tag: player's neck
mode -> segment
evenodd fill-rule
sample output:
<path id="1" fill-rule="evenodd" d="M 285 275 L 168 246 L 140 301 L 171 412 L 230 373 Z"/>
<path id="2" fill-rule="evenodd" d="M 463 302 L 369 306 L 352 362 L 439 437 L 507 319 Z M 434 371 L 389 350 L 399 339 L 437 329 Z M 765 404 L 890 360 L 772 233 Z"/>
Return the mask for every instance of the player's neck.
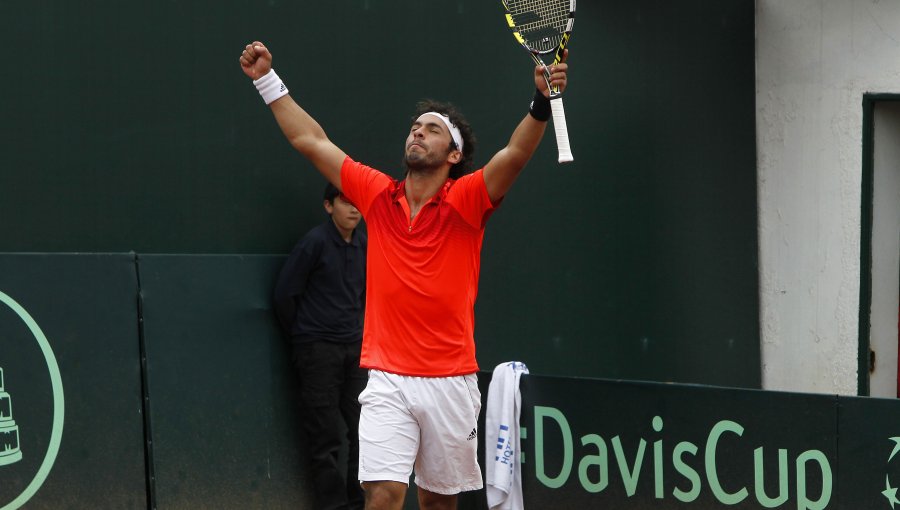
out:
<path id="1" fill-rule="evenodd" d="M 431 171 L 411 170 L 407 173 L 405 187 L 405 193 L 407 202 L 410 208 L 411 216 L 414 217 L 422 206 L 428 202 L 441 188 L 446 181 L 449 175 L 449 168 Z"/>

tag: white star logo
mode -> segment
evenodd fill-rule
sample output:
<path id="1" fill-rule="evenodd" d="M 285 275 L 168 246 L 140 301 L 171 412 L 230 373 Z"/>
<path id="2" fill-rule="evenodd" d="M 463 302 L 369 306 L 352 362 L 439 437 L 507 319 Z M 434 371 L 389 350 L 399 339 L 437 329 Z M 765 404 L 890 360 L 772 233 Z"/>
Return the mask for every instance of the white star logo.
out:
<path id="1" fill-rule="evenodd" d="M 891 510 L 895 509 L 895 505 L 900 504 L 900 500 L 898 500 L 897 495 L 898 488 L 892 488 L 888 477 L 886 474 L 886 489 L 882 493 L 887 499 L 891 506 Z M 893 437 L 889 440 L 894 441 L 895 445 L 889 457 L 888 462 L 890 462 L 897 453 L 900 452 L 900 437 Z"/>
<path id="2" fill-rule="evenodd" d="M 900 504 L 900 500 L 898 500 L 896 496 L 898 488 L 891 488 L 889 480 L 886 475 L 886 489 L 882 493 L 888 500 L 890 504 L 892 509 L 894 509 L 895 504 Z"/>
<path id="3" fill-rule="evenodd" d="M 891 453 L 889 457 L 889 461 L 888 462 L 899 452 L 900 452 L 900 437 L 893 437 L 889 439 L 895 442 L 895 446 Z"/>

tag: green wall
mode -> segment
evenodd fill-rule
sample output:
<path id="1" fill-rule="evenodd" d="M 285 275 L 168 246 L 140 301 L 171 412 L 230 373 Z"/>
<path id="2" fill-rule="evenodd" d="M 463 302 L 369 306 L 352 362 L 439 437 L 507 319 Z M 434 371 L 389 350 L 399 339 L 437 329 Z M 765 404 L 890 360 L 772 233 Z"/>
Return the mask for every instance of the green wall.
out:
<path id="1" fill-rule="evenodd" d="M 56 509 L 61 510 L 97 508 L 147 509 L 143 411 L 139 339 L 138 335 L 137 280 L 133 256 L 118 254 L 68 256 L 53 254 L 0 254 L 0 367 L 8 405 L 0 415 L 10 413 L 17 429 L 21 461 L 7 464 L 0 459 L 0 509 L 18 509 L 27 500 L 26 509 Z M 0 431 L 7 429 L 5 421 L 0 416 Z M 33 484 L 43 472 L 43 483 Z M 8 446 L 4 440 L 0 453 Z"/>
<path id="2" fill-rule="evenodd" d="M 200 0 L 193 2 L 30 2 L 4 8 L 4 34 L 16 44 L 7 79 L 0 83 L 0 252 L 286 253 L 301 234 L 324 218 L 319 200 L 323 181 L 285 141 L 236 59 L 245 42 L 264 40 L 275 54 L 275 66 L 293 93 L 350 155 L 396 174 L 413 103 L 423 97 L 452 100 L 466 112 L 479 137 L 479 163 L 501 147 L 526 109 L 532 93 L 529 59 L 510 37 L 495 1 L 348 0 L 315 3 Z M 526 361 L 535 373 L 760 386 L 759 359 L 754 108 L 754 4 L 752 0 L 615 1 L 580 1 L 571 48 L 572 72 L 566 103 L 575 163 L 559 167 L 552 137 L 547 138 L 487 229 L 477 318 L 477 336 L 482 367 L 510 358 Z"/>
<path id="3" fill-rule="evenodd" d="M 293 373 L 269 302 L 270 286 L 283 257 L 255 255 L 0 254 L 0 510 L 162 509 L 315 509 L 312 504 Z M 707 386 L 528 375 L 521 379 L 522 479 L 528 508 L 612 508 L 634 510 L 665 507 L 698 510 L 747 509 L 850 510 L 886 508 L 896 503 L 898 432 L 900 408 L 896 399 L 809 395 Z M 495 453 L 498 444 L 487 444 L 484 412 L 479 427 L 479 459 L 483 468 Z M 486 510 L 485 491 L 470 491 L 460 498 L 460 510 Z M 478 378 L 485 412 L 494 367 L 485 366 Z M 19 459 L 10 456 L 10 429 L 14 429 Z M 416 508 L 412 486 L 406 508 Z"/>

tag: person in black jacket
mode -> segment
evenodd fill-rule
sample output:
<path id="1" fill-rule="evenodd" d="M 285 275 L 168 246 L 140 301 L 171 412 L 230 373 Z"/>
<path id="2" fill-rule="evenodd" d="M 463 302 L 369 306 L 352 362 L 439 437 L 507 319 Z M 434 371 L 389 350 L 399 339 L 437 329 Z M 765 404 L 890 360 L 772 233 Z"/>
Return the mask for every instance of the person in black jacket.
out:
<path id="1" fill-rule="evenodd" d="M 358 426 L 360 413 L 359 394 L 367 384 L 367 371 L 359 367 L 364 315 L 367 238 L 365 232 L 357 228 L 361 215 L 354 205 L 329 183 L 324 194 L 324 207 L 331 219 L 309 231 L 295 246 L 282 268 L 274 291 L 274 306 L 280 325 L 291 341 L 293 362 L 300 380 L 299 403 L 303 412 L 303 426 L 308 437 L 311 459 L 311 469 L 318 510 L 355 510 L 364 508 L 364 495 L 358 481 Z M 345 421 L 349 446 L 346 475 L 340 472 L 338 461 L 340 445 L 341 418 Z"/>

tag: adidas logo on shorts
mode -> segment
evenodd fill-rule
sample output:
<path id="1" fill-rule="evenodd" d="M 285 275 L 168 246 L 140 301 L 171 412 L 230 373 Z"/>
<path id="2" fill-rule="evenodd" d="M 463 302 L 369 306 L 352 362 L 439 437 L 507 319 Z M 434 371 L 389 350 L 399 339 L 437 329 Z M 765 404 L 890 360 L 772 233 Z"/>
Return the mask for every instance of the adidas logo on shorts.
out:
<path id="1" fill-rule="evenodd" d="M 466 440 L 470 441 L 477 438 L 477 429 L 473 429 Z"/>

